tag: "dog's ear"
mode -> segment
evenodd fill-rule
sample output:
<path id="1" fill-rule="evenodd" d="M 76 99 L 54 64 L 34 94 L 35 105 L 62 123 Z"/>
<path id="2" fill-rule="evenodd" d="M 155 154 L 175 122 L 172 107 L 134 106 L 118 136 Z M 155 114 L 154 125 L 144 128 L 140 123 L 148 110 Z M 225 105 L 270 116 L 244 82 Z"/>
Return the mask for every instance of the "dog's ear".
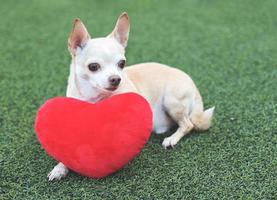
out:
<path id="1" fill-rule="evenodd" d="M 110 35 L 107 36 L 109 37 L 113 37 L 125 48 L 127 45 L 129 33 L 129 27 L 130 29 L 128 14 L 125 12 L 119 16 L 116 24 L 114 29 Z"/>
<path id="2" fill-rule="evenodd" d="M 90 36 L 85 26 L 79 18 L 75 19 L 73 24 L 73 28 L 70 34 L 68 41 L 68 48 L 70 53 L 74 56 L 76 55 L 76 51 L 78 47 L 83 48 L 86 43 L 87 43 L 90 38 Z"/>

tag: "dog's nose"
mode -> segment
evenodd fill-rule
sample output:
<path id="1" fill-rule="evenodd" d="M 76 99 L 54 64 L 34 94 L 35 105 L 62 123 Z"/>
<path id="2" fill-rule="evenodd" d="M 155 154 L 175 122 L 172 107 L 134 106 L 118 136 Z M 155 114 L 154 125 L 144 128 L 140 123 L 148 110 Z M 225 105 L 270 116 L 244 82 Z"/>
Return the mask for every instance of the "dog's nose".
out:
<path id="1" fill-rule="evenodd" d="M 121 78 L 117 75 L 113 75 L 109 77 L 109 81 L 112 86 L 118 86 L 121 80 Z"/>

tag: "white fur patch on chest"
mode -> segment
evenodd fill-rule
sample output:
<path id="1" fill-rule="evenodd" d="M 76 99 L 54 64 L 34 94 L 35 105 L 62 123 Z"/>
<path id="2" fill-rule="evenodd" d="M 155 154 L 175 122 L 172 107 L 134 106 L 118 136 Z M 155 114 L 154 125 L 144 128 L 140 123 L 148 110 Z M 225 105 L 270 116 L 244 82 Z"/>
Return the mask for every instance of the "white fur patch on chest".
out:
<path id="1" fill-rule="evenodd" d="M 153 126 L 154 132 L 158 134 L 162 134 L 168 131 L 174 124 L 173 120 L 171 119 L 165 111 L 163 107 L 163 99 L 161 96 L 157 101 L 153 107 Z"/>

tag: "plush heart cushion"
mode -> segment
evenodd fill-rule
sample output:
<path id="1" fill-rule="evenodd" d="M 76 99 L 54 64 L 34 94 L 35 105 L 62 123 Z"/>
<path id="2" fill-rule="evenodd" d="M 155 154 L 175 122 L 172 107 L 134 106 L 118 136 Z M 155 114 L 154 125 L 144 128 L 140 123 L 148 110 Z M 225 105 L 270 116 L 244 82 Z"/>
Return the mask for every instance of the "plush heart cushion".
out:
<path id="1" fill-rule="evenodd" d="M 124 94 L 116 95 L 94 104 L 67 97 L 59 97 L 48 100 L 41 107 L 37 113 L 35 124 L 35 130 L 38 139 L 45 151 L 56 160 L 61 162 L 74 171 L 83 175 L 95 178 L 102 178 L 116 171 L 125 165 L 140 152 L 149 138 L 152 128 L 152 113 L 148 102 L 142 97 L 134 93 L 126 93 Z"/>

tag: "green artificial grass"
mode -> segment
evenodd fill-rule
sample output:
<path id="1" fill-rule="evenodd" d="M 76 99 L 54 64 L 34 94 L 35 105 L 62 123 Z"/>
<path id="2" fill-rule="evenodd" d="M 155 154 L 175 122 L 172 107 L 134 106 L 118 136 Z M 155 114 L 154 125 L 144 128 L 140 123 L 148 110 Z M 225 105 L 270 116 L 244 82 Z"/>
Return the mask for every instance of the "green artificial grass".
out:
<path id="1" fill-rule="evenodd" d="M 220 0 L 152 1 L 107 1 L 70 1 L 66 0 L 22 1 L 1 1 L 0 12 L 0 178 L 0 199 L 143 199 L 276 199 L 277 177 L 277 52 L 277 1 L 273 0 L 242 0 L 224 1 Z M 180 68 L 190 74 L 201 91 L 206 107 L 217 106 L 213 127 L 205 133 L 193 133 L 183 138 L 173 150 L 164 150 L 161 145 L 164 136 L 152 136 L 140 155 L 120 171 L 102 180 L 94 180 L 71 173 L 62 181 L 48 182 L 46 175 L 57 163 L 42 150 L 33 131 L 33 124 L 36 111 L 45 100 L 52 97 L 65 95 L 70 58 L 67 48 L 67 39 L 74 17 L 81 17 L 93 37 L 106 36 L 112 29 L 119 14 L 124 11 L 128 11 L 131 21 L 131 33 L 126 55 L 129 64 L 151 61 L 159 62 Z"/>

